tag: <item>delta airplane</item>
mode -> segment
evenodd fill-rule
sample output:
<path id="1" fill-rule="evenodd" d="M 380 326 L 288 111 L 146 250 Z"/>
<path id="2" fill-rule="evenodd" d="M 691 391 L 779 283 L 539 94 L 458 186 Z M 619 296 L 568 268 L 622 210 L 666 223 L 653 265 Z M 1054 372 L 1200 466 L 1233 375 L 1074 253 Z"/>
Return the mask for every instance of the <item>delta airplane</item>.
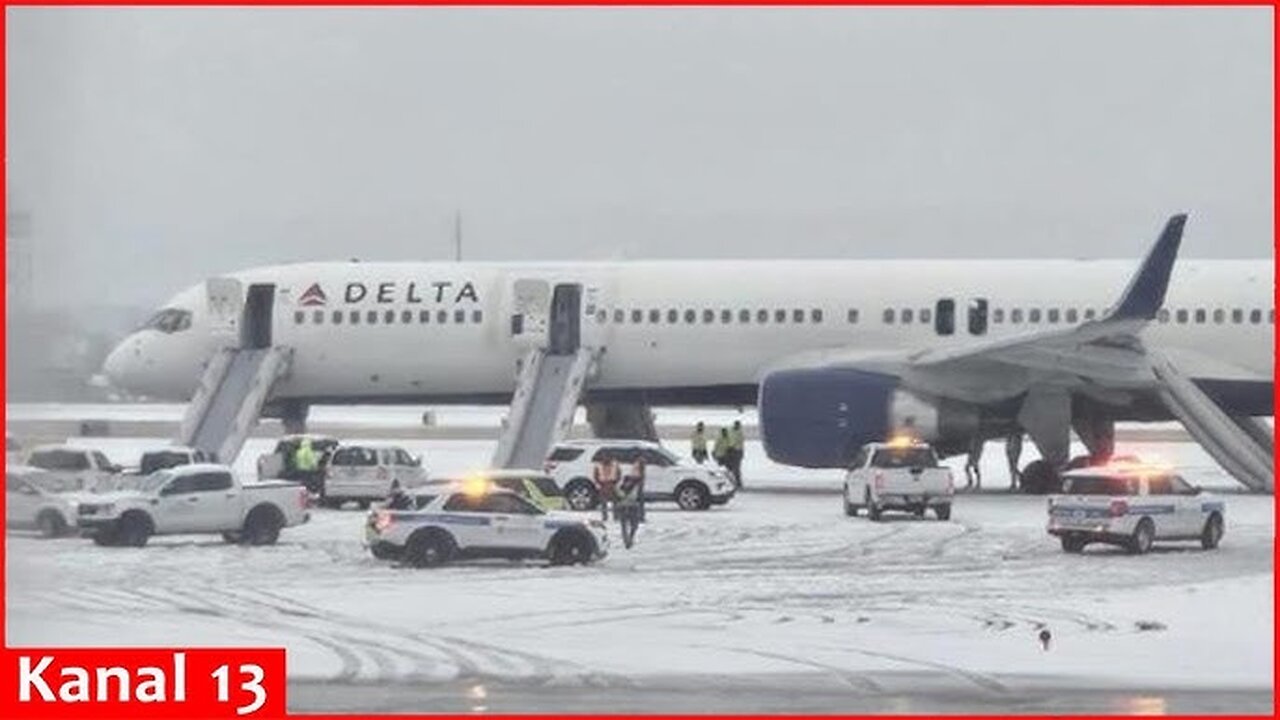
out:
<path id="1" fill-rule="evenodd" d="M 625 409 L 661 405 L 759 405 L 762 438 L 771 459 L 805 467 L 841 467 L 857 446 L 906 430 L 932 442 L 946 455 L 967 452 L 986 439 L 1029 436 L 1044 457 L 1023 472 L 1027 486 L 1049 483 L 1067 463 L 1072 429 L 1097 461 L 1111 456 L 1115 421 L 1179 421 L 1231 474 L 1257 489 L 1271 489 L 1271 428 L 1255 418 L 1273 415 L 1274 276 L 1272 260 L 1176 260 L 1186 216 L 1172 216 L 1143 261 L 1024 260 L 636 261 L 603 263 L 329 262 L 257 267 L 183 290 L 110 353 L 103 369 L 115 385 L 153 398 L 190 399 L 209 358 L 238 334 L 245 346 L 293 348 L 288 373 L 273 386 L 263 414 L 297 421 L 311 404 L 481 404 L 510 402 L 520 361 L 534 346 L 564 354 L 591 347 L 598 352 L 597 371 L 582 396 L 586 405 Z"/>

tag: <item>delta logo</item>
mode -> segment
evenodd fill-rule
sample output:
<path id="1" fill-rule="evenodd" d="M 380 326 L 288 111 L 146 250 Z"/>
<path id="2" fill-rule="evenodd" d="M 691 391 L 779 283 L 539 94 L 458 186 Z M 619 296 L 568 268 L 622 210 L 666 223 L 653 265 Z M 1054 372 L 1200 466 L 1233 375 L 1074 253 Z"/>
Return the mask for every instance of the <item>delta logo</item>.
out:
<path id="1" fill-rule="evenodd" d="M 323 306 L 327 304 L 327 297 L 318 283 L 314 283 L 299 297 L 299 305 L 304 306 Z"/>

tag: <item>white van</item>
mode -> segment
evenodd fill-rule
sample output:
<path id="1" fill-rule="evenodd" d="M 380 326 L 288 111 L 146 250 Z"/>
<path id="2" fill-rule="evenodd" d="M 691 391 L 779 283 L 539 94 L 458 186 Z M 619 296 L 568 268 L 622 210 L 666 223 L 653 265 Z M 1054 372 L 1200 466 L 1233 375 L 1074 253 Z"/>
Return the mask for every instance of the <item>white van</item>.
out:
<path id="1" fill-rule="evenodd" d="M 366 444 L 340 444 L 333 452 L 325 468 L 324 490 L 321 499 L 322 506 L 337 508 L 348 501 L 357 501 L 361 508 L 367 509 L 371 502 L 384 499 L 389 495 L 391 484 L 396 479 L 405 490 L 424 484 L 428 478 L 419 458 L 415 458 L 398 446 Z"/>

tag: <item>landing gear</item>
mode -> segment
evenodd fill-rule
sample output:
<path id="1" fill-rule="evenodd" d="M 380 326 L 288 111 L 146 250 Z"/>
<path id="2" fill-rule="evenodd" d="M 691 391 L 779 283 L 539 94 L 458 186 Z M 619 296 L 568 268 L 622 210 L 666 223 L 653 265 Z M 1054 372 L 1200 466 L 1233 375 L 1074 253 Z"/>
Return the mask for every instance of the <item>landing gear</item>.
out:
<path id="1" fill-rule="evenodd" d="M 1021 472 L 1021 489 L 1024 494 L 1050 494 L 1060 492 L 1062 483 L 1060 474 L 1053 465 L 1044 460 L 1035 460 L 1027 465 Z"/>
<path id="2" fill-rule="evenodd" d="M 1005 447 L 1006 457 L 1008 464 L 1010 480 L 1010 489 L 1015 491 L 1019 488 L 1020 478 L 1019 463 L 1022 450 L 1023 438 L 1022 432 L 1020 429 L 1010 434 L 1007 439 Z"/>
<path id="3" fill-rule="evenodd" d="M 610 439 L 636 439 L 659 442 L 652 412 L 648 405 L 623 403 L 593 403 L 586 405 L 587 419 L 594 437 Z"/>

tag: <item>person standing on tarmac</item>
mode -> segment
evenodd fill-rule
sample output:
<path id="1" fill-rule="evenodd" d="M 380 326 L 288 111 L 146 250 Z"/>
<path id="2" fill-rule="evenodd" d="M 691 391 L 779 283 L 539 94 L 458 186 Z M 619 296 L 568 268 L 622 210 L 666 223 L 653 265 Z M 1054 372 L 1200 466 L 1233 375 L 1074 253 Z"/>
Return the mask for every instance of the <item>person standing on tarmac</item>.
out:
<path id="1" fill-rule="evenodd" d="M 318 466 L 318 460 L 309 438 L 304 437 L 300 441 L 298 446 L 294 454 L 294 466 L 296 471 L 300 474 L 305 475 L 309 475 L 315 472 Z"/>
<path id="2" fill-rule="evenodd" d="M 729 433 L 730 441 L 730 450 L 728 455 L 729 469 L 734 478 L 735 485 L 740 489 L 742 485 L 741 467 L 744 456 L 745 444 L 745 435 L 740 421 L 735 420 Z"/>
<path id="3" fill-rule="evenodd" d="M 730 438 L 727 428 L 721 428 L 719 433 L 715 439 L 712 450 L 712 457 L 719 466 L 728 468 L 728 455 L 730 447 Z"/>
<path id="4" fill-rule="evenodd" d="M 594 480 L 597 487 L 600 508 L 602 515 L 602 521 L 609 521 L 609 506 L 614 503 L 618 484 L 620 479 L 620 469 L 615 459 L 611 456 L 606 456 L 601 462 L 596 464 L 594 471 Z"/>
<path id="5" fill-rule="evenodd" d="M 412 500 L 408 494 L 404 492 L 398 479 L 394 479 L 390 487 L 390 492 L 386 504 L 386 509 L 397 510 L 407 510 L 412 508 Z"/>
<path id="6" fill-rule="evenodd" d="M 703 464 L 706 460 L 708 456 L 707 449 L 707 439 L 705 433 L 705 426 L 702 421 L 698 421 L 691 438 L 691 453 L 694 460 L 699 464 Z"/>
<path id="7" fill-rule="evenodd" d="M 643 517 L 644 502 L 643 495 L 645 472 L 645 460 L 641 457 L 636 459 L 632 472 L 626 475 L 619 484 L 615 509 L 615 514 L 619 522 L 624 545 L 628 550 L 633 546 L 635 534 Z"/>

